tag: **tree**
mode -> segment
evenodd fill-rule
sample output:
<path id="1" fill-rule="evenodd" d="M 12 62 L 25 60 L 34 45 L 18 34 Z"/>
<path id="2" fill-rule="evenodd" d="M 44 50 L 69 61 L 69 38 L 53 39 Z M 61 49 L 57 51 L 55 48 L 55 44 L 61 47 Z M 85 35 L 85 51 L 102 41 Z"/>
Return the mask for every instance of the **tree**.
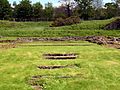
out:
<path id="1" fill-rule="evenodd" d="M 117 11 L 117 16 L 120 16 L 120 0 L 115 0 L 115 2 L 118 6 Z"/>
<path id="2" fill-rule="evenodd" d="M 102 20 L 107 18 L 107 13 L 105 8 L 97 8 L 99 9 L 95 9 L 94 14 L 94 15 L 93 19 Z"/>
<path id="3" fill-rule="evenodd" d="M 78 12 L 79 12 L 81 18 L 85 19 L 86 20 L 92 16 L 93 14 L 93 8 L 92 4 L 93 0 L 74 0 L 77 2 L 79 10 L 78 8 Z"/>
<path id="4" fill-rule="evenodd" d="M 103 4 L 103 0 L 93 0 L 93 5 L 95 9 L 99 9 L 102 8 Z"/>
<path id="5" fill-rule="evenodd" d="M 112 2 L 113 3 L 106 3 L 105 6 L 107 14 L 107 18 L 111 18 L 117 16 L 118 9 L 117 11 L 118 7 L 118 5 L 116 3 Z"/>
<path id="6" fill-rule="evenodd" d="M 11 7 L 8 1 L 6 0 L 0 0 L 0 19 L 9 19 L 11 15 L 11 11 L 12 11 Z"/>
<path id="7" fill-rule="evenodd" d="M 32 6 L 30 1 L 28 0 L 23 0 L 19 3 L 21 4 L 16 5 L 15 9 L 15 13 L 16 13 L 15 17 L 20 20 L 26 20 L 24 19 L 30 20 L 32 16 L 33 12 Z"/>
<path id="8" fill-rule="evenodd" d="M 118 4 L 120 4 L 120 0 L 113 0 Z"/>
<path id="9" fill-rule="evenodd" d="M 104 8 L 103 7 L 103 0 L 93 0 L 94 13 L 94 17 L 92 18 L 97 19 L 105 19 L 106 15 L 106 12 Z"/>
<path id="10" fill-rule="evenodd" d="M 68 16 L 65 9 L 66 9 L 66 7 L 62 5 L 54 9 L 54 18 L 64 18 L 68 17 Z"/>
<path id="11" fill-rule="evenodd" d="M 16 1 L 14 1 L 13 4 L 14 8 L 17 4 Z"/>
<path id="12" fill-rule="evenodd" d="M 41 18 L 43 15 L 43 7 L 41 3 L 40 2 L 36 2 L 38 3 L 33 4 L 33 14 L 34 12 L 33 17 L 36 18 Z"/>
<path id="13" fill-rule="evenodd" d="M 48 20 L 51 20 L 53 17 L 54 9 L 52 3 L 47 2 L 49 3 L 45 4 L 45 8 L 44 12 L 45 16 Z"/>
<path id="14" fill-rule="evenodd" d="M 66 6 L 67 14 L 68 17 L 72 16 L 71 15 L 71 9 L 74 3 L 74 1 L 72 0 L 60 0 L 61 3 Z"/>

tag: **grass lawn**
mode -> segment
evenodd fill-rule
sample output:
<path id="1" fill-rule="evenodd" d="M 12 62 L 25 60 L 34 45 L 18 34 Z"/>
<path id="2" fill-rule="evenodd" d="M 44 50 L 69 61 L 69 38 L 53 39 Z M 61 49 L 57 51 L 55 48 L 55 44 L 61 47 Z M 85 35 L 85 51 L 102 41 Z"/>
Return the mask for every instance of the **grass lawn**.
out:
<path id="1" fill-rule="evenodd" d="M 93 35 L 102 36 L 110 36 L 119 37 L 120 35 L 120 30 L 103 30 L 102 28 L 107 24 L 114 20 L 114 18 L 106 20 L 97 20 L 85 21 L 81 21 L 81 23 L 68 26 L 58 27 L 49 27 L 51 23 L 52 22 L 14 22 L 4 21 L 0 21 L 0 36 L 9 37 L 13 37 L 11 38 L 16 37 L 57 37 L 74 36 L 89 36 Z"/>
<path id="2" fill-rule="evenodd" d="M 43 90 L 120 90 L 120 51 L 119 49 L 109 48 L 91 43 L 80 41 L 72 41 L 54 42 L 48 41 L 50 42 L 43 41 L 45 42 L 39 42 L 25 43 L 17 44 L 17 48 L 4 49 L 0 47 L 0 90 L 34 90 L 30 82 L 33 76 L 41 75 L 44 77 L 37 79 L 36 83 L 43 86 Z M 110 36 L 119 37 L 120 35 L 120 30 L 103 30 L 102 28 L 107 24 L 114 20 L 114 17 L 113 19 L 105 20 L 82 21 L 80 24 L 68 26 L 58 27 L 50 27 L 48 26 L 52 23 L 50 22 L 18 22 L 0 21 L 0 36 L 3 36 L 0 40 L 16 40 L 16 38 L 21 37 L 54 37 L 77 36 L 88 36 L 92 35 L 103 36 Z M 47 54 L 48 53 L 77 53 L 78 55 L 77 59 L 73 60 L 48 60 L 43 57 L 43 54 Z M 38 66 L 43 66 L 60 65 L 64 66 L 69 65 L 67 66 L 72 65 L 72 67 L 61 68 L 57 69 L 39 69 Z M 7 44 L 8 43 L 0 43 L 0 46 Z M 68 78 L 59 78 L 61 77 L 70 77 Z"/>
<path id="3" fill-rule="evenodd" d="M 94 44 L 88 43 L 89 42 L 75 41 L 70 41 L 68 42 L 41 42 L 27 43 L 19 44 L 17 48 L 7 49 L 0 49 L 0 90 L 33 90 L 31 86 L 28 82 L 31 78 L 33 76 L 38 75 L 42 75 L 49 76 L 49 78 L 43 78 L 38 80 L 38 83 L 43 85 L 43 90 L 119 90 L 120 88 L 120 50 L 112 48 L 108 48 Z M 78 58 L 74 60 L 50 60 L 44 59 L 42 55 L 46 53 L 78 53 Z M 71 68 L 54 69 L 48 70 L 38 69 L 37 66 L 42 65 L 71 65 L 74 64 L 75 66 Z M 71 78 L 57 78 L 57 76 L 71 76 Z M 77 46 L 59 46 L 60 45 L 70 45 L 76 44 L 75 45 L 77 44 Z M 49 46 L 43 46 L 45 45 L 51 45 Z M 59 45 L 58 46 L 54 46 L 57 45 Z"/>

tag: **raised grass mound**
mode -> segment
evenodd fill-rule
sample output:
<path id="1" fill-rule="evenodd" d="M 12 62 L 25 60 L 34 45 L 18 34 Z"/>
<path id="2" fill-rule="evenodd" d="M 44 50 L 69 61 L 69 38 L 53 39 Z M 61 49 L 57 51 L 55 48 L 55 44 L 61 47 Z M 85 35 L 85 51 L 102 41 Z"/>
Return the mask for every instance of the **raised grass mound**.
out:
<path id="1" fill-rule="evenodd" d="M 120 18 L 119 18 L 114 21 L 108 24 L 104 27 L 104 29 L 109 30 L 113 30 L 113 29 L 117 30 L 120 29 Z"/>

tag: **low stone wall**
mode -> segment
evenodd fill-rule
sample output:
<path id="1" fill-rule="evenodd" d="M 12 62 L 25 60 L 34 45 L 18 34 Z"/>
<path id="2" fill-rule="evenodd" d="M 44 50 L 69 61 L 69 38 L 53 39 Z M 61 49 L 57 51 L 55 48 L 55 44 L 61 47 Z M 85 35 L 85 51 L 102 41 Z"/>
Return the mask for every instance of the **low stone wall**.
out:
<path id="1" fill-rule="evenodd" d="M 16 40 L 0 40 L 0 43 L 11 43 L 16 42 Z"/>
<path id="2" fill-rule="evenodd" d="M 100 45 L 103 44 L 109 44 L 120 43 L 120 38 L 116 37 L 112 37 L 98 36 L 86 36 L 84 37 L 68 37 L 54 38 L 30 38 L 32 37 L 26 38 L 17 38 L 17 40 L 15 41 L 20 42 L 27 42 L 40 41 L 73 41 L 71 40 L 76 41 L 77 41 L 81 40 L 90 42 L 100 44 Z"/>
<path id="3" fill-rule="evenodd" d="M 24 37 L 18 38 L 15 40 L 0 40 L 0 43 L 9 43 L 7 42 L 12 43 L 22 43 L 27 42 L 42 41 L 80 41 L 78 40 L 87 41 L 92 43 L 96 43 L 100 45 L 105 45 L 112 44 L 112 45 L 116 44 L 120 46 L 120 37 L 112 37 L 98 36 L 86 36 L 84 37 L 59 37 L 55 38 L 54 36 L 54 38 L 50 38 L 49 36 L 49 38 L 45 38 L 33 37 Z"/>

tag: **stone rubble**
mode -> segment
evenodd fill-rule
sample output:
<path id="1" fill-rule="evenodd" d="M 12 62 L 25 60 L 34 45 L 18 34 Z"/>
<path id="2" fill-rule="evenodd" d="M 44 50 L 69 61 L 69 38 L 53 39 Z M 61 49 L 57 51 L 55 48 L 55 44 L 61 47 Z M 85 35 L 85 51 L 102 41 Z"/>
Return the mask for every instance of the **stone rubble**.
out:
<path id="1" fill-rule="evenodd" d="M 98 36 L 84 36 L 78 37 L 72 36 L 74 37 L 70 36 L 66 36 L 68 37 L 59 37 L 55 38 L 57 37 L 51 37 L 53 38 L 49 37 L 42 38 L 38 37 L 22 37 L 18 38 L 15 40 L 0 40 L 0 43 L 22 43 L 27 42 L 42 41 L 80 41 L 78 40 L 87 41 L 92 43 L 96 43 L 100 45 L 110 45 L 108 44 L 112 45 L 110 44 L 114 45 L 114 44 L 119 46 L 120 48 L 120 37 L 112 37 Z"/>

